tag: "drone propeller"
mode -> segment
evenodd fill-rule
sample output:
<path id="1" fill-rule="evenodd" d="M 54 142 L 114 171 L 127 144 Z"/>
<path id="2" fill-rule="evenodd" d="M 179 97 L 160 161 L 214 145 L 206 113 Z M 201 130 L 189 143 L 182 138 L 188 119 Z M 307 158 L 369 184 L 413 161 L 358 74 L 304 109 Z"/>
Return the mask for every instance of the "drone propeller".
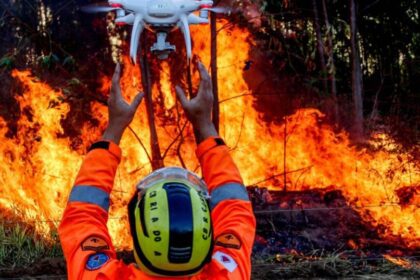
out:
<path id="1" fill-rule="evenodd" d="M 119 7 L 111 7 L 107 4 L 103 4 L 97 5 L 99 4 L 92 4 L 94 5 L 90 5 L 84 6 L 81 8 L 81 10 L 86 13 L 96 13 L 109 12 L 122 9 Z"/>
<path id="2" fill-rule="evenodd" d="M 233 9 L 225 7 L 212 7 L 208 8 L 204 8 L 203 10 L 211 11 L 211 12 L 223 14 L 231 14 L 233 11 Z"/>

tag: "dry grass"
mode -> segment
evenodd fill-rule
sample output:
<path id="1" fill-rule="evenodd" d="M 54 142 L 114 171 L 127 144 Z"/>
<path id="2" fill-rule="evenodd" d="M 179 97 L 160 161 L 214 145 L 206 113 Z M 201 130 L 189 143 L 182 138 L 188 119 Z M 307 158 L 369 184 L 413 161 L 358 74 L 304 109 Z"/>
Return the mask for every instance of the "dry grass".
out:
<path id="1" fill-rule="evenodd" d="M 420 262 L 414 257 L 404 259 L 408 267 L 403 267 L 381 257 L 357 257 L 351 252 L 344 252 L 326 253 L 315 249 L 311 254 L 302 255 L 298 254 L 285 254 L 253 256 L 252 279 L 338 279 L 359 279 L 363 280 L 378 279 L 392 280 L 397 279 L 408 280 L 420 279 Z M 65 264 L 62 254 L 60 244 L 56 235 L 48 239 L 56 241 L 48 242 L 38 236 L 29 228 L 20 224 L 10 226 L 0 222 L 0 278 L 7 277 L 13 279 L 46 279 L 46 277 L 57 279 L 65 279 Z M 119 254 L 121 258 L 125 255 L 131 262 L 131 251 L 124 254 Z"/>
<path id="2" fill-rule="evenodd" d="M 19 223 L 13 224 L 6 224 L 0 221 L 0 271 L 5 268 L 10 269 L 10 268 L 30 266 L 34 263 L 46 258 L 60 257 L 62 254 L 60 243 L 59 243 L 57 234 L 54 234 L 48 238 L 51 241 L 46 241 L 46 239 L 39 236 L 29 227 Z"/>
<path id="3" fill-rule="evenodd" d="M 311 255 L 301 256 L 294 254 L 280 255 L 272 256 L 271 258 L 265 257 L 265 260 L 260 258 L 254 258 L 254 262 L 252 275 L 252 279 L 327 279 L 331 278 L 348 279 L 420 279 L 420 266 L 418 261 L 413 258 L 408 258 L 404 259 L 411 265 L 406 268 L 389 261 L 383 257 L 371 258 L 367 257 L 351 258 L 345 257 L 344 253 L 333 253 L 320 255 L 315 253 Z"/>

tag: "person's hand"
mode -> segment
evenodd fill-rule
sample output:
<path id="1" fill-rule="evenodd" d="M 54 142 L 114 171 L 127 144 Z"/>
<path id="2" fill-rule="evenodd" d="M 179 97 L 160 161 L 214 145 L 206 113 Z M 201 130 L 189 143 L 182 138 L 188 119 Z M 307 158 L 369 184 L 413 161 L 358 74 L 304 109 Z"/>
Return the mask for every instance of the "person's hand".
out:
<path id="1" fill-rule="evenodd" d="M 109 121 L 108 126 L 103 136 L 103 140 L 113 141 L 114 143 L 119 144 L 120 141 L 126 127 L 131 123 L 138 108 L 143 98 L 144 94 L 140 93 L 136 96 L 131 104 L 127 103 L 122 96 L 121 91 L 120 83 L 121 73 L 121 65 L 118 63 L 116 66 L 115 71 L 113 76 L 109 99 L 108 100 L 108 109 Z"/>
<path id="2" fill-rule="evenodd" d="M 198 143 L 199 143 L 209 137 L 213 136 L 217 136 L 218 134 L 212 122 L 211 117 L 214 99 L 212 91 L 212 84 L 210 76 L 205 67 L 201 62 L 197 62 L 201 80 L 197 95 L 193 99 L 189 100 L 186 96 L 183 90 L 178 86 L 176 86 L 176 93 L 179 100 L 185 112 L 188 119 L 193 125 Z"/>

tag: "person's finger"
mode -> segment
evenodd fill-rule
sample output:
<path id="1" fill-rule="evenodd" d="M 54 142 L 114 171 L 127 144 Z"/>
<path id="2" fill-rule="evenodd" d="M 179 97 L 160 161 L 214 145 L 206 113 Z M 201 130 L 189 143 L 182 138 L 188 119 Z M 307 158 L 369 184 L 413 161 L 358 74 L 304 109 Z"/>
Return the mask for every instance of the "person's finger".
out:
<path id="1" fill-rule="evenodd" d="M 201 80 L 207 81 L 211 81 L 210 75 L 209 74 L 206 68 L 202 62 L 200 61 L 198 61 L 197 64 Z"/>
<path id="2" fill-rule="evenodd" d="M 176 90 L 176 94 L 183 107 L 185 108 L 188 103 L 188 100 L 184 92 L 180 86 L 176 86 L 175 89 Z"/>
<path id="3" fill-rule="evenodd" d="M 113 83 L 119 83 L 121 74 L 121 64 L 119 63 L 117 63 L 115 69 L 112 80 Z"/>
<path id="4" fill-rule="evenodd" d="M 211 77 L 210 76 L 207 70 L 204 65 L 200 62 L 198 62 L 198 69 L 200 74 L 200 78 L 199 93 L 210 94 L 212 87 Z"/>
<path id="5" fill-rule="evenodd" d="M 130 106 L 133 111 L 136 111 L 141 103 L 143 99 L 144 95 L 144 93 L 139 93 L 134 99 Z"/>
<path id="6" fill-rule="evenodd" d="M 111 97 L 115 98 L 117 97 L 121 97 L 120 79 L 121 77 L 121 64 L 117 62 L 116 66 L 112 80 L 111 91 Z"/>

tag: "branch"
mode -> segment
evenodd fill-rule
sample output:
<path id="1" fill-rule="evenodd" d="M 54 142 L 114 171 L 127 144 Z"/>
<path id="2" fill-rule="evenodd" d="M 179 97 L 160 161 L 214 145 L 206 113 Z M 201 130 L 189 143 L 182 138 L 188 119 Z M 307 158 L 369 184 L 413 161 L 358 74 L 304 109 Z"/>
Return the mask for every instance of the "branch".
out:
<path id="1" fill-rule="evenodd" d="M 381 0 L 376 0 L 376 1 L 367 6 L 363 9 L 363 12 L 365 12 L 373 6 L 379 3 Z"/>
<path id="2" fill-rule="evenodd" d="M 183 139 L 184 139 L 181 133 L 181 139 L 177 148 L 177 154 L 181 164 L 184 169 L 188 169 L 187 168 L 184 161 L 182 157 L 181 151 L 181 147 L 183 143 Z"/>
<path id="3" fill-rule="evenodd" d="M 379 95 L 382 91 L 384 84 L 385 78 L 383 74 L 381 62 L 380 64 L 380 70 L 381 82 L 379 87 L 377 91 L 376 92 L 374 102 L 371 113 L 369 119 L 368 123 L 372 123 L 377 114 L 378 100 Z"/>
<path id="4" fill-rule="evenodd" d="M 244 111 L 242 118 L 240 130 L 237 141 L 236 142 L 234 147 L 229 150 L 232 151 L 236 149 L 239 143 L 242 133 L 244 125 L 245 113 Z"/>
<path id="5" fill-rule="evenodd" d="M 302 171 L 306 171 L 308 169 L 312 168 L 313 165 L 309 165 L 311 166 L 306 167 L 291 171 L 279 173 L 271 176 L 263 180 L 250 184 L 249 186 L 256 185 L 260 184 L 278 177 L 281 176 L 283 176 L 285 174 L 289 174 L 298 172 Z"/>
<path id="6" fill-rule="evenodd" d="M 150 163 L 151 164 L 152 164 L 152 160 L 145 146 L 142 142 L 140 138 L 135 132 L 132 128 L 131 126 L 128 126 L 129 129 L 133 134 L 138 141 L 145 152 Z"/>
<path id="7" fill-rule="evenodd" d="M 182 157 L 181 151 L 181 147 L 184 141 L 184 139 L 183 132 L 185 128 L 189 121 L 187 120 L 185 123 L 183 128 L 181 130 L 180 123 L 181 119 L 181 115 L 179 111 L 179 107 L 177 104 L 176 109 L 178 118 L 177 119 L 177 126 L 180 132 L 179 134 L 180 138 L 181 138 L 177 147 L 177 155 L 179 159 L 182 166 L 186 169 L 186 166 L 184 161 Z"/>
<path id="8" fill-rule="evenodd" d="M 186 121 L 180 130 L 180 131 L 176 137 L 174 139 L 168 146 L 164 153 L 163 152 L 162 158 L 164 159 L 171 148 L 177 141 L 182 135 L 182 134 L 186 127 L 188 123 L 188 121 Z"/>
<path id="9" fill-rule="evenodd" d="M 211 35 L 211 60 L 210 64 L 211 70 L 212 88 L 214 99 L 212 116 L 212 120 L 214 125 L 217 132 L 219 132 L 220 116 L 220 110 L 218 82 L 218 69 L 217 64 L 218 66 L 217 53 L 217 41 L 216 18 L 216 13 L 211 13 L 210 23 Z"/>

